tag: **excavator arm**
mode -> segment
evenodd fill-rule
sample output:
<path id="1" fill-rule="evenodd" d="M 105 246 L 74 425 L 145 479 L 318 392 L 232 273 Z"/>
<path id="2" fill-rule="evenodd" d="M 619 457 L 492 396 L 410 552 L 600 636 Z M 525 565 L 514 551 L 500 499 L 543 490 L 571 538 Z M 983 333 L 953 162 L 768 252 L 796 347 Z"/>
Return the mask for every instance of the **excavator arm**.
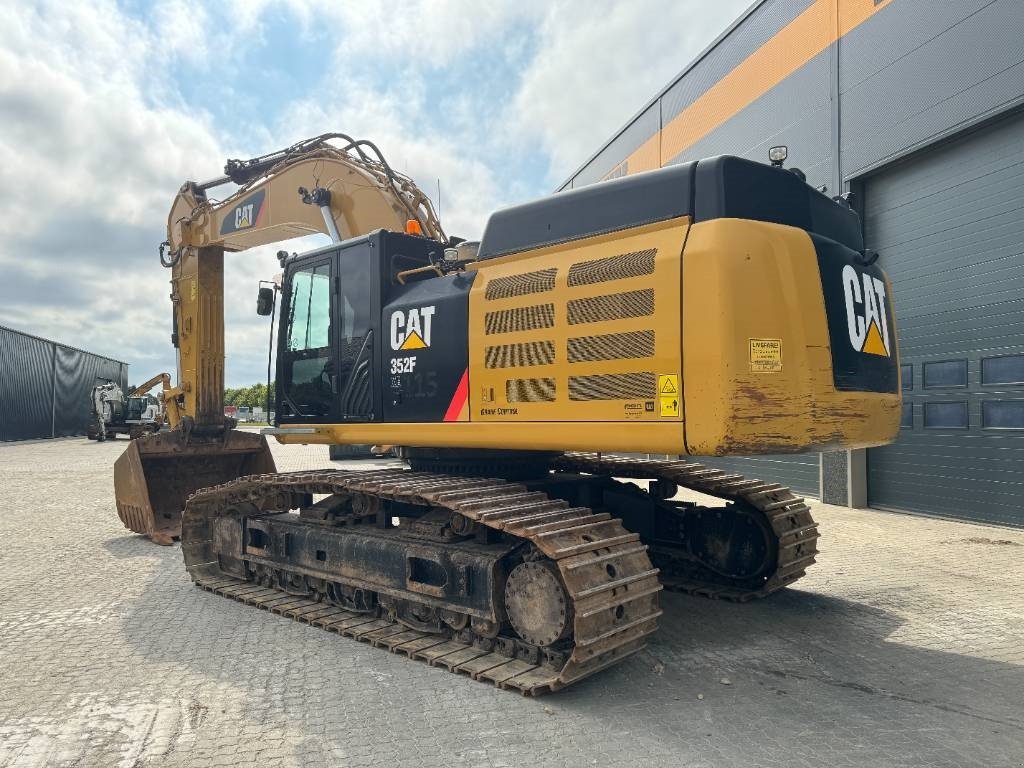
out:
<path id="1" fill-rule="evenodd" d="M 203 183 L 186 182 L 178 193 L 168 217 L 168 239 L 161 250 L 161 261 L 172 269 L 172 300 L 175 312 L 173 341 L 179 350 L 180 413 L 200 427 L 223 424 L 223 251 L 239 251 L 313 233 L 329 234 L 335 242 L 380 229 L 417 232 L 443 243 L 447 240 L 428 197 L 407 177 L 393 170 L 373 143 L 355 140 L 344 134 L 326 134 L 297 143 L 283 150 L 249 160 L 228 160 L 224 175 Z M 220 201 L 210 198 L 207 191 L 232 183 L 241 187 Z M 345 142 L 341 147 L 329 144 L 330 139 Z"/>
<path id="2" fill-rule="evenodd" d="M 372 142 L 354 140 L 344 134 L 327 134 L 297 143 L 283 150 L 248 160 L 228 160 L 223 175 L 202 183 L 185 182 L 175 200 L 168 217 L 168 244 L 172 257 L 189 248 L 220 246 L 231 252 L 314 233 L 326 233 L 336 240 L 354 237 L 381 228 L 402 232 L 410 221 L 426 236 L 439 241 L 447 240 L 428 197 L 405 175 L 395 172 Z M 232 182 L 241 186 L 224 200 L 212 200 L 206 192 Z M 327 142 L 339 139 L 347 143 L 339 148 Z"/>
<path id="3" fill-rule="evenodd" d="M 170 374 L 162 372 L 136 387 L 127 396 L 132 397 L 147 394 L 155 385 L 160 384 L 163 397 L 163 417 L 172 429 L 176 427 L 180 420 L 180 416 L 177 397 L 181 394 L 180 390 L 172 387 Z"/>
<path id="4" fill-rule="evenodd" d="M 167 224 L 167 241 L 160 246 L 160 262 L 171 270 L 173 321 L 172 341 L 178 352 L 178 384 L 164 389 L 172 431 L 135 440 L 115 464 L 115 494 L 119 515 L 127 527 L 165 545 L 181 533 L 181 511 L 189 495 L 198 489 L 223 483 L 242 475 L 275 471 L 265 437 L 233 429 L 234 421 L 223 415 L 224 371 L 224 251 L 239 251 L 313 233 L 326 233 L 336 242 L 380 229 L 412 232 L 445 244 L 447 240 L 428 197 L 408 177 L 393 170 L 373 143 L 333 132 L 305 140 L 277 152 L 247 160 L 228 160 L 223 175 L 202 183 L 186 182 L 173 202 Z M 221 200 L 210 197 L 210 191 L 231 183 L 240 186 Z"/>

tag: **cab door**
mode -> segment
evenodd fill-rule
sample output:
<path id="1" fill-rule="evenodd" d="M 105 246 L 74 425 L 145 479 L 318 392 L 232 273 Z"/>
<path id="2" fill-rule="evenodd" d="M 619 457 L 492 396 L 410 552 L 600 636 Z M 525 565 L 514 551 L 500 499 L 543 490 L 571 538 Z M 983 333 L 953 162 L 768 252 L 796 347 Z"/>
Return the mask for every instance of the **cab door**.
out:
<path id="1" fill-rule="evenodd" d="M 338 368 L 337 366 L 338 414 L 341 421 L 366 422 L 375 420 L 375 402 L 378 396 L 373 374 L 379 369 L 375 363 L 378 340 L 375 332 L 380 316 L 380 294 L 378 261 L 382 249 L 379 236 L 372 244 L 370 239 L 361 239 L 343 245 L 336 260 L 338 278 L 336 282 Z"/>
<path id="2" fill-rule="evenodd" d="M 338 421 L 338 341 L 335 334 L 337 311 L 332 260 L 329 255 L 296 265 L 286 275 L 285 292 L 279 349 L 278 380 L 278 422 L 334 423 Z"/>

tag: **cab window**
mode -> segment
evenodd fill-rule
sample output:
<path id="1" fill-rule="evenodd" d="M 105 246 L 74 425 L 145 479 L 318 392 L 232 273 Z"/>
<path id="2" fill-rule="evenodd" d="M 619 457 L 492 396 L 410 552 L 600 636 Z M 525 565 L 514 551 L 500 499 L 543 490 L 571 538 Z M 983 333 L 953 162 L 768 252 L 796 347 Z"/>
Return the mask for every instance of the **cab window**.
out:
<path id="1" fill-rule="evenodd" d="M 329 347 L 330 316 L 330 264 L 322 264 L 310 270 L 296 272 L 292 277 L 292 289 L 290 299 L 290 322 L 288 338 L 288 351 L 298 351 Z"/>

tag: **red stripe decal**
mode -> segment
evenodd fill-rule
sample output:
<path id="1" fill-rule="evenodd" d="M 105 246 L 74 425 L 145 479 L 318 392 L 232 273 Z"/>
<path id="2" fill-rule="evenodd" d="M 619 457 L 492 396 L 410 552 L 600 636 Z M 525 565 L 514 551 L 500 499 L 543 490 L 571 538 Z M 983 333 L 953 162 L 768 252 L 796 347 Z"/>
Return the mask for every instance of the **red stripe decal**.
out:
<path id="1" fill-rule="evenodd" d="M 465 404 L 468 397 L 468 368 L 463 374 L 444 416 L 443 421 L 448 422 L 458 420 L 460 412 Z"/>

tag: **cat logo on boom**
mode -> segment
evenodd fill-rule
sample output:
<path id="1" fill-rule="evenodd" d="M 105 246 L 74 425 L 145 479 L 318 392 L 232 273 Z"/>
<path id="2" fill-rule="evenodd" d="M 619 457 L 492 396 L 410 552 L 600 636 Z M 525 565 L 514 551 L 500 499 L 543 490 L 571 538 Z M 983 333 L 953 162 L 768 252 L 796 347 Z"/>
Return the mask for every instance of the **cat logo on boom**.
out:
<path id="1" fill-rule="evenodd" d="M 390 340 L 392 351 L 409 351 L 428 348 L 431 343 L 432 318 L 435 312 L 435 305 L 405 310 L 397 310 L 392 312 L 390 320 Z"/>
<path id="2" fill-rule="evenodd" d="M 225 235 L 242 230 L 252 228 L 260 223 L 265 213 L 266 190 L 259 190 L 243 200 L 232 209 L 224 218 L 220 230 L 220 234 Z"/>
<path id="3" fill-rule="evenodd" d="M 883 281 L 868 274 L 859 274 L 853 266 L 845 265 L 842 273 L 849 340 L 854 349 L 862 353 L 886 357 L 890 356 L 889 336 L 888 332 L 885 285 Z"/>

